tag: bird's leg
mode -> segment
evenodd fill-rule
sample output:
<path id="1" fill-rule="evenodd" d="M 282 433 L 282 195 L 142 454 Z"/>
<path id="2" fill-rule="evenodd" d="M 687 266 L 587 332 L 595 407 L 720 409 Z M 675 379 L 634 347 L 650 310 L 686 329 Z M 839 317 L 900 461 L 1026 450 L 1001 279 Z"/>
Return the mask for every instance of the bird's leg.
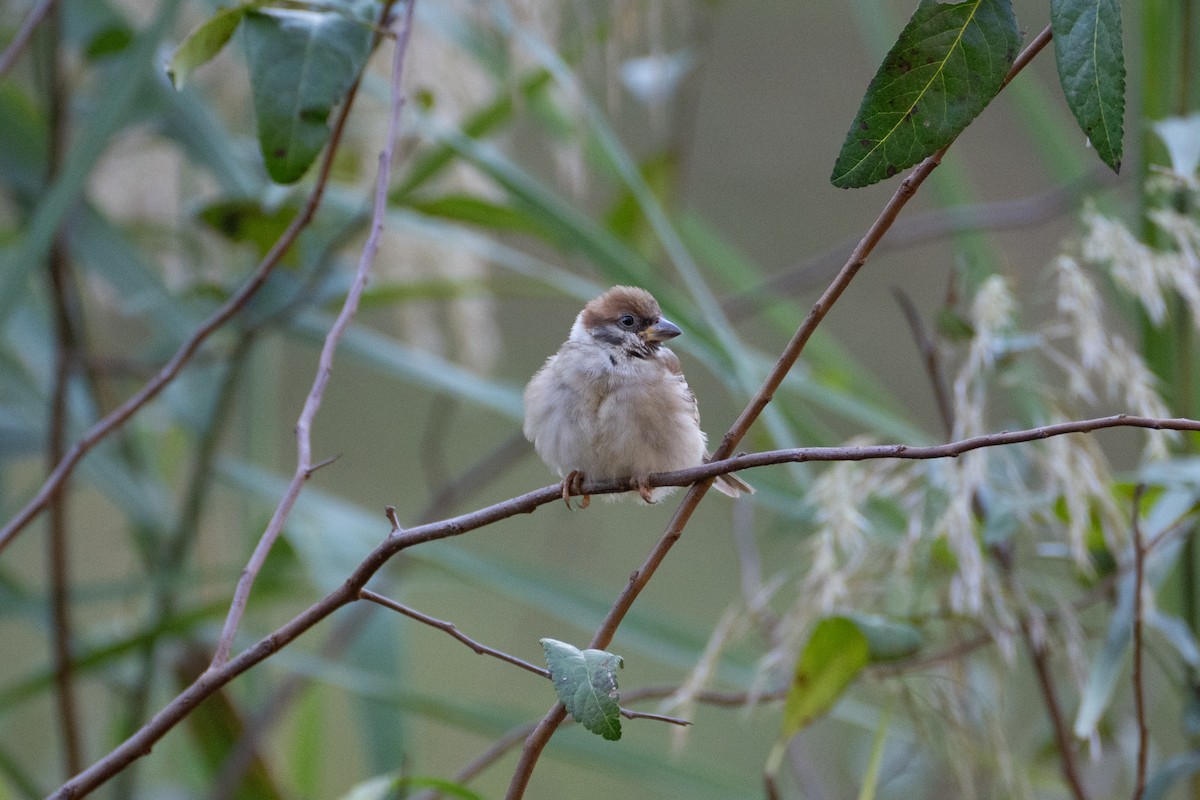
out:
<path id="1" fill-rule="evenodd" d="M 649 485 L 648 480 L 648 476 L 644 475 L 640 476 L 634 476 L 631 481 L 642 500 L 648 504 L 654 504 L 652 489 Z"/>
<path id="2" fill-rule="evenodd" d="M 578 470 L 572 470 L 564 479 L 562 483 L 562 498 L 567 505 L 568 509 L 572 508 L 570 498 L 573 493 L 582 497 L 580 509 L 586 509 L 590 504 L 590 496 L 583 493 L 583 485 L 585 478 L 584 473 Z"/>

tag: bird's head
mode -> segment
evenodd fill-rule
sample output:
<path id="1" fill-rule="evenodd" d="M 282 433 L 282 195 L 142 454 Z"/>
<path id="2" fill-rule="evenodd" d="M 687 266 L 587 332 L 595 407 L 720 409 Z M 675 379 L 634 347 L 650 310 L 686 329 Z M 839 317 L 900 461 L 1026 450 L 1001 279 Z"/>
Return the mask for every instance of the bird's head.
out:
<path id="1" fill-rule="evenodd" d="M 572 330 L 571 339 L 596 342 L 623 351 L 631 357 L 644 358 L 654 353 L 663 342 L 680 335 L 681 329 L 664 317 L 658 303 L 650 293 L 637 287 L 616 286 L 588 303 L 578 317 Z"/>

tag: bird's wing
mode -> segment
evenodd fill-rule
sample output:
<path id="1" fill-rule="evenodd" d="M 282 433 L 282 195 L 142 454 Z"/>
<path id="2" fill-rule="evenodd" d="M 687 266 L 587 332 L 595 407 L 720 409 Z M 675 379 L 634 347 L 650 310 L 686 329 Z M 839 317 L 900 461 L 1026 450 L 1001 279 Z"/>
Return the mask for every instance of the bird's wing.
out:
<path id="1" fill-rule="evenodd" d="M 699 426 L 699 415 L 698 404 L 695 394 L 690 388 L 683 373 L 679 359 L 673 351 L 663 348 L 661 352 L 660 360 L 678 383 L 682 394 L 690 410 L 693 421 Z"/>

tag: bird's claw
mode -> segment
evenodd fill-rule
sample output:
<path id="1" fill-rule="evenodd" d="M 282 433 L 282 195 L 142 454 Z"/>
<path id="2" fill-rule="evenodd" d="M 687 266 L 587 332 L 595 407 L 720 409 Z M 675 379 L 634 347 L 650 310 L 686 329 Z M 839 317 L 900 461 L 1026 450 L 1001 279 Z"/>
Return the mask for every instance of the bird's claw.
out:
<path id="1" fill-rule="evenodd" d="M 584 474 L 578 470 L 572 470 L 564 479 L 562 483 L 562 497 L 568 508 L 572 509 L 570 499 L 573 494 L 581 496 L 580 509 L 586 509 L 590 504 L 590 496 L 583 492 Z"/>
<path id="2" fill-rule="evenodd" d="M 648 476 L 637 476 L 632 481 L 636 490 L 643 501 L 648 504 L 654 504 L 655 501 L 653 497 L 652 489 L 649 485 L 648 480 Z"/>

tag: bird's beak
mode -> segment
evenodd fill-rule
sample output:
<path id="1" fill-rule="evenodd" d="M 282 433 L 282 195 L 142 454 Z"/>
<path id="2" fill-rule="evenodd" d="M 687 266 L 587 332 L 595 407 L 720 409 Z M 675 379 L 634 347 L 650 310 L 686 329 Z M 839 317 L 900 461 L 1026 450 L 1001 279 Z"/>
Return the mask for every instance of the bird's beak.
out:
<path id="1" fill-rule="evenodd" d="M 674 338 L 682 333 L 681 329 L 673 323 L 666 319 L 660 317 L 658 321 L 648 327 L 642 332 L 642 336 L 649 342 L 654 343 L 659 343 Z"/>

